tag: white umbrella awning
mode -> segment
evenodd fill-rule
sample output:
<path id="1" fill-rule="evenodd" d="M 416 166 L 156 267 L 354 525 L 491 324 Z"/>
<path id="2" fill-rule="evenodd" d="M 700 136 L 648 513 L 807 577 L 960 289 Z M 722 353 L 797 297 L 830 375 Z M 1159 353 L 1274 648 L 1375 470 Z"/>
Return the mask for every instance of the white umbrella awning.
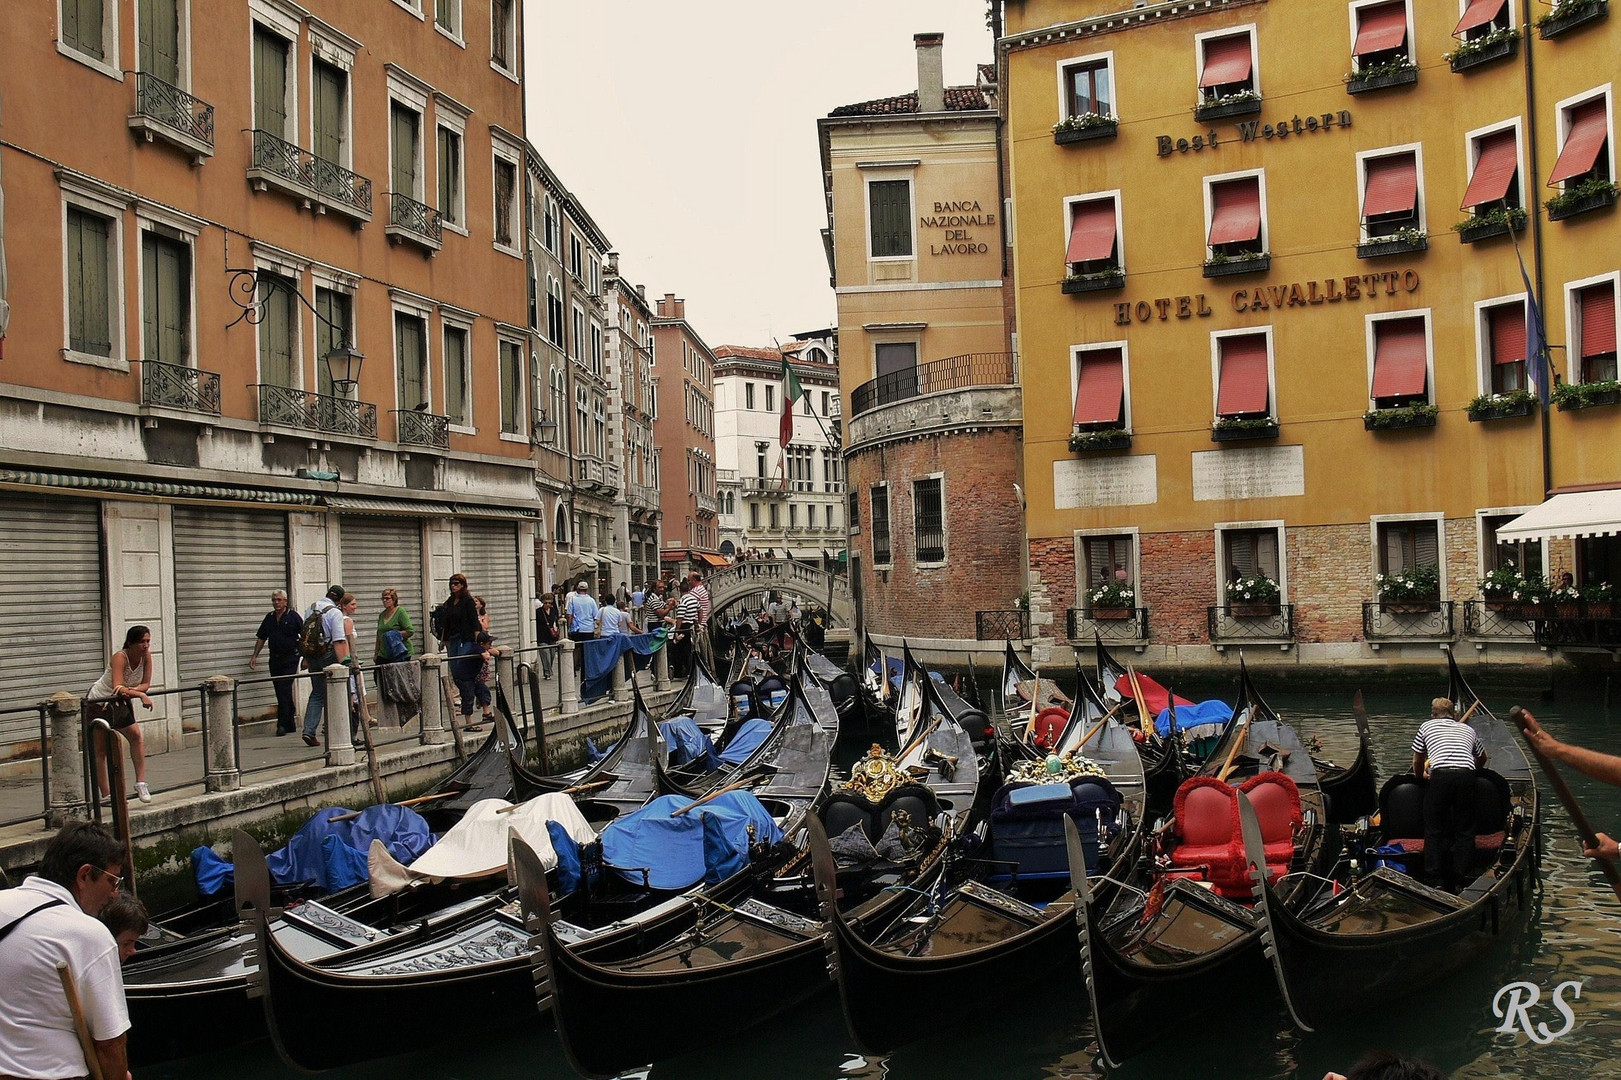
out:
<path id="1" fill-rule="evenodd" d="M 572 562 L 578 566 L 592 567 L 593 568 L 599 565 L 597 558 L 588 554 L 577 554 L 572 556 Z"/>
<path id="2" fill-rule="evenodd" d="M 1544 503 L 1512 520 L 1497 530 L 1497 539 L 1502 542 L 1607 536 L 1621 533 L 1621 489 L 1564 493 L 1555 495 Z"/>

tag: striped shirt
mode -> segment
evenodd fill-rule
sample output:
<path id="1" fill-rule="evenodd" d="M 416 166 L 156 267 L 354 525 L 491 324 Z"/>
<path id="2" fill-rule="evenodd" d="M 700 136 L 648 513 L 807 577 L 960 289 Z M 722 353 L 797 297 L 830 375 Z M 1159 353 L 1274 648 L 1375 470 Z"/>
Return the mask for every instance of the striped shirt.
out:
<path id="1" fill-rule="evenodd" d="M 1470 725 L 1448 718 L 1436 718 L 1428 721 L 1421 726 L 1412 744 L 1413 753 L 1429 758 L 1431 769 L 1450 768 L 1474 769 L 1483 750 L 1477 734 Z"/>
<path id="2" fill-rule="evenodd" d="M 684 626 L 690 628 L 698 624 L 700 617 L 700 605 L 697 597 L 690 591 L 682 595 L 676 606 L 674 614 L 675 619 Z"/>
<path id="3" fill-rule="evenodd" d="M 699 608 L 698 621 L 700 627 L 706 626 L 710 615 L 711 607 L 711 600 L 709 591 L 704 583 L 700 582 L 691 588 L 690 594 L 696 597 Z"/>

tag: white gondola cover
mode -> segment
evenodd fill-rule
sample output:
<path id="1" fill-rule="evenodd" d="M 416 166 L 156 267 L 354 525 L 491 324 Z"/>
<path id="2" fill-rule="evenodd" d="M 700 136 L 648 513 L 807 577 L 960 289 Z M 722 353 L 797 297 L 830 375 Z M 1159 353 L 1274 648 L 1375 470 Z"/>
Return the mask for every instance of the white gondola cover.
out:
<path id="1" fill-rule="evenodd" d="M 485 877 L 503 872 L 507 869 L 509 831 L 514 831 L 537 852 L 548 871 L 556 865 L 557 861 L 546 823 L 556 821 L 563 825 L 569 836 L 582 845 L 597 841 L 597 834 L 568 795 L 548 792 L 516 807 L 502 798 L 478 801 L 439 841 L 408 867 L 395 860 L 380 843 L 374 841 L 368 853 L 371 895 L 377 897 L 386 896 L 416 882 Z"/>

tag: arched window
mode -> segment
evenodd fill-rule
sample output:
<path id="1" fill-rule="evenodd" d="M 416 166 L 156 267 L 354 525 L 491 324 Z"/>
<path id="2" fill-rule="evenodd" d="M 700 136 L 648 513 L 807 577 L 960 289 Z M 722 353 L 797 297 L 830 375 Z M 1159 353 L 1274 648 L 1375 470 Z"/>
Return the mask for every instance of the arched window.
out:
<path id="1" fill-rule="evenodd" d="M 555 538 L 556 544 L 559 548 L 566 548 L 570 546 L 572 533 L 570 529 L 567 508 L 560 502 L 556 511 L 553 534 Z"/>

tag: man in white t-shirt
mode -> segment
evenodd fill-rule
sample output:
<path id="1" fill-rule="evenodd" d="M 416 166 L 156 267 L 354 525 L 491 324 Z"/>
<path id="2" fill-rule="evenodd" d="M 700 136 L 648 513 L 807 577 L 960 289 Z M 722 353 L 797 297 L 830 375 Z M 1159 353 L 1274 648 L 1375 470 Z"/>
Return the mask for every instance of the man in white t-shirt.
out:
<path id="1" fill-rule="evenodd" d="M 61 1080 L 85 1076 L 90 1072 L 57 969 L 57 963 L 67 962 L 104 1077 L 114 1080 L 128 1079 L 125 1039 L 129 1024 L 116 939 L 96 916 L 119 891 L 124 874 L 122 847 L 110 832 L 97 825 L 76 822 L 63 828 L 46 847 L 39 871 L 14 889 L 0 891 L 0 1056 L 0 1076 L 33 1080 Z"/>

